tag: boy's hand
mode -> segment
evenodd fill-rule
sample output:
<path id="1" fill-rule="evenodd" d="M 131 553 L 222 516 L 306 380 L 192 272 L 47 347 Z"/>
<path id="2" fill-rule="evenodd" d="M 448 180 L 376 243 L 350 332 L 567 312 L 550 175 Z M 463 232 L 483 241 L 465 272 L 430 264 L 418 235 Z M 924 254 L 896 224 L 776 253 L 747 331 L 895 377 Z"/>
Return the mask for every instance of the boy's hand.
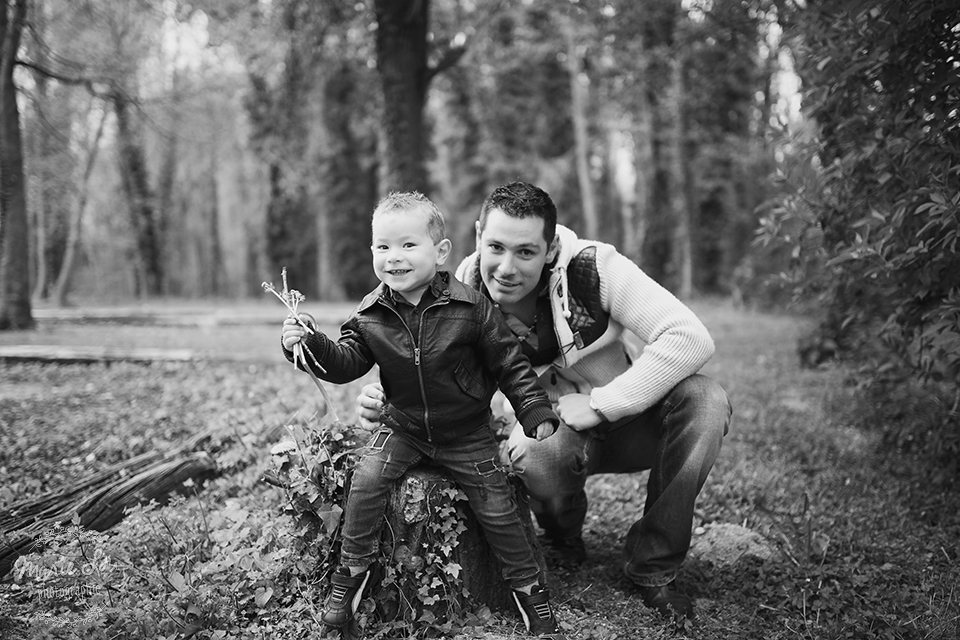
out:
<path id="1" fill-rule="evenodd" d="M 382 385 L 379 383 L 371 383 L 364 386 L 357 398 L 357 408 L 360 425 L 362 428 L 370 430 L 378 427 L 380 411 L 385 400 Z"/>
<path id="2" fill-rule="evenodd" d="M 535 429 L 535 436 L 536 440 L 541 441 L 552 435 L 556 429 L 554 423 L 550 421 L 544 421 Z"/>
<path id="3" fill-rule="evenodd" d="M 295 344 L 299 343 L 303 337 L 304 330 L 294 317 L 289 317 L 284 320 L 282 331 L 282 341 L 283 345 L 288 351 L 292 351 Z"/>

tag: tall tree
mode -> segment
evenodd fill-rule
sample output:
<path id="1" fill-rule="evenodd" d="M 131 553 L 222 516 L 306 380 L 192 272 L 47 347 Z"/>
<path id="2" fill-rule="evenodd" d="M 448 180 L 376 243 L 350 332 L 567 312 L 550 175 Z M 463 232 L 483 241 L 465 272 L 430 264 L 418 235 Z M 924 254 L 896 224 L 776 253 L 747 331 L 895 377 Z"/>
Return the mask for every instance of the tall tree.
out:
<path id="1" fill-rule="evenodd" d="M 27 0 L 7 0 L 0 11 L 0 329 L 28 329 L 34 326 L 30 298 L 27 209 L 23 164 L 23 147 L 20 126 L 20 114 L 17 102 L 17 88 L 13 74 L 21 39 L 27 7 Z"/>
<path id="2" fill-rule="evenodd" d="M 584 233 L 591 238 L 599 238 L 600 227 L 594 188 L 591 172 L 591 151 L 588 130 L 588 84 L 573 19 L 568 18 L 563 20 L 563 28 L 566 39 L 566 54 L 570 83 L 570 106 L 574 132 L 576 164 L 581 203 L 581 210 L 584 223 Z"/>
<path id="3" fill-rule="evenodd" d="M 52 298 L 55 304 L 62 307 L 68 305 L 76 261 L 80 245 L 82 220 L 88 196 L 90 177 L 94 168 L 108 112 L 105 105 L 101 105 L 101 112 L 98 126 L 89 141 L 84 140 L 81 145 L 85 152 L 85 159 L 75 167 L 77 175 L 74 181 L 76 186 L 71 203 L 67 239 L 64 256 L 57 276 Z"/>
<path id="4" fill-rule="evenodd" d="M 424 109 L 428 88 L 433 77 L 458 61 L 465 51 L 463 41 L 447 38 L 439 48 L 437 63 L 429 65 L 428 26 L 431 0 L 373 0 L 377 22 L 376 39 L 376 61 L 382 96 L 381 188 L 384 192 L 413 189 L 427 192 L 429 188 L 425 166 L 426 138 L 424 120 Z"/>
<path id="5" fill-rule="evenodd" d="M 136 273 L 137 291 L 139 295 L 154 296 L 162 293 L 164 272 L 155 202 L 150 184 L 140 128 L 132 112 L 137 108 L 124 88 L 116 87 L 110 95 L 117 124 L 118 168 L 132 226 L 136 238 L 137 256 Z"/>
<path id="6" fill-rule="evenodd" d="M 405 190 L 428 191 L 428 185 L 424 162 L 425 144 L 423 110 L 431 75 L 427 58 L 427 40 L 430 0 L 375 0 L 374 5 L 377 22 L 376 41 L 377 67 L 383 102 L 382 178 L 384 191 Z"/>
<path id="7" fill-rule="evenodd" d="M 665 167 L 669 193 L 668 208 L 673 228 L 671 264 L 673 290 L 680 299 L 688 299 L 692 293 L 692 271 L 691 214 L 687 189 L 685 148 L 687 122 L 684 115 L 685 87 L 683 76 L 683 58 L 676 46 L 669 64 L 669 82 L 665 92 L 666 131 L 663 147 L 666 158 Z"/>

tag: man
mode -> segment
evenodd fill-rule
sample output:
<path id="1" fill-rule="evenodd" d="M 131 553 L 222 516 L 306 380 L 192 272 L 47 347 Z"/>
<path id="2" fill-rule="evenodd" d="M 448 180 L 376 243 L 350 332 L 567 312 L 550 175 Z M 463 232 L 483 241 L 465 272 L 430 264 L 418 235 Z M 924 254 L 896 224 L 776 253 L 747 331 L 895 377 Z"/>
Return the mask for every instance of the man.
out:
<path id="1" fill-rule="evenodd" d="M 540 375 L 540 382 L 556 405 L 562 423 L 555 436 L 540 442 L 526 438 L 521 428 L 513 428 L 506 445 L 511 463 L 529 493 L 532 510 L 544 531 L 545 555 L 556 564 L 575 568 L 586 558 L 582 532 L 587 506 L 585 483 L 590 474 L 650 471 L 643 516 L 627 531 L 623 569 L 647 605 L 665 615 L 693 616 L 693 601 L 674 587 L 674 580 L 690 546 L 695 501 L 717 457 L 732 414 L 726 394 L 717 383 L 696 373 L 713 354 L 713 340 L 693 312 L 610 245 L 580 238 L 556 222 L 556 206 L 542 189 L 517 181 L 497 188 L 484 202 L 477 225 L 477 251 L 461 263 L 456 277 L 492 298 Z M 376 421 L 382 396 L 375 384 L 366 386 L 357 401 L 362 421 Z M 638 353 L 624 338 L 625 328 L 646 343 Z"/>

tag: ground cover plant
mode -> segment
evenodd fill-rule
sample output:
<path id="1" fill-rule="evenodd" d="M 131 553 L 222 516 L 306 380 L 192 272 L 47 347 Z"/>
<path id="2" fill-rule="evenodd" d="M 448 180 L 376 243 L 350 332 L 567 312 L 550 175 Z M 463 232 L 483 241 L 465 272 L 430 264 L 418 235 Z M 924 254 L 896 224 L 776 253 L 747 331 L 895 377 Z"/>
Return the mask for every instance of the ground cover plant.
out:
<path id="1" fill-rule="evenodd" d="M 603 640 L 643 638 L 954 638 L 960 631 L 957 470 L 938 454 L 950 450 L 937 421 L 956 420 L 929 387 L 869 386 L 856 370 L 837 363 L 802 369 L 795 345 L 810 327 L 796 318 L 743 311 L 719 302 L 693 305 L 715 337 L 719 350 L 704 372 L 720 380 L 732 398 L 736 414 L 719 460 L 700 498 L 693 551 L 678 581 L 698 598 L 697 622 L 678 627 L 646 610 L 618 570 L 622 536 L 643 503 L 646 474 L 592 477 L 586 542 L 591 561 L 580 571 L 551 574 L 560 621 L 570 638 Z M 247 361 L 212 358 L 188 363 L 62 365 L 0 362 L 0 510 L 25 498 L 60 489 L 105 465 L 153 449 L 165 450 L 206 428 L 214 434 L 207 446 L 222 470 L 218 478 L 166 504 L 140 506 L 109 532 L 94 533 L 67 525 L 44 536 L 45 551 L 24 557 L 0 583 L 0 638 L 319 638 L 319 616 L 332 537 L 319 533 L 329 518 L 351 430 L 324 428 L 322 399 L 311 381 L 280 358 L 277 326 L 251 325 L 243 340 L 249 345 Z M 373 624 L 380 601 L 365 601 L 364 638 L 441 637 L 498 639 L 524 637 L 518 617 L 485 609 L 454 612 L 447 626 L 421 618 L 441 592 L 430 592 L 431 578 L 422 594 L 406 588 L 400 593 L 420 606 L 416 619 Z M 723 526 L 758 535 L 773 553 L 724 558 L 697 545 Z M 360 383 L 326 387 L 346 423 Z M 92 345 L 116 335 L 115 327 L 91 325 L 83 329 Z M 310 474 L 321 460 L 334 484 L 311 484 Z M 6 345 L 18 342 L 16 332 L 0 336 Z M 454 524 L 457 498 L 446 496 Z M 315 458 L 299 467 L 305 453 Z"/>

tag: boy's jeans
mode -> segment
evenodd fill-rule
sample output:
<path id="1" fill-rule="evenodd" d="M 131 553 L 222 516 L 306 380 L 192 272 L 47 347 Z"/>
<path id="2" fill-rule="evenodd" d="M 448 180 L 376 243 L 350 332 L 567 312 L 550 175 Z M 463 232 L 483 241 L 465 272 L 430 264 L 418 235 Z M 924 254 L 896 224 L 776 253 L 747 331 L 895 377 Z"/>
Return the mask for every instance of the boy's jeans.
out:
<path id="1" fill-rule="evenodd" d="M 519 428 L 512 430 L 507 446 L 512 465 L 528 490 L 533 511 L 548 537 L 565 538 L 581 535 L 587 508 L 585 485 L 588 475 L 603 473 L 626 473 L 650 470 L 644 514 L 628 531 L 624 551 L 624 572 L 637 586 L 661 586 L 673 580 L 689 548 L 696 499 L 718 455 L 732 412 L 727 396 L 717 383 L 699 374 L 682 381 L 662 400 L 640 415 L 579 432 L 562 425 L 556 434 L 543 441 L 528 440 Z"/>
<path id="2" fill-rule="evenodd" d="M 447 469 L 467 496 L 471 507 L 482 527 L 487 541 L 502 563 L 504 580 L 514 589 L 539 582 L 541 570 L 535 559 L 532 544 L 524 530 L 514 496 L 513 488 L 499 460 L 498 448 L 491 430 L 484 428 L 453 443 L 445 443 L 438 446 L 384 429 L 377 432 L 363 450 L 354 469 L 346 507 L 341 553 L 343 565 L 365 568 L 375 561 L 381 523 L 392 486 L 410 468 L 425 458 Z"/>

